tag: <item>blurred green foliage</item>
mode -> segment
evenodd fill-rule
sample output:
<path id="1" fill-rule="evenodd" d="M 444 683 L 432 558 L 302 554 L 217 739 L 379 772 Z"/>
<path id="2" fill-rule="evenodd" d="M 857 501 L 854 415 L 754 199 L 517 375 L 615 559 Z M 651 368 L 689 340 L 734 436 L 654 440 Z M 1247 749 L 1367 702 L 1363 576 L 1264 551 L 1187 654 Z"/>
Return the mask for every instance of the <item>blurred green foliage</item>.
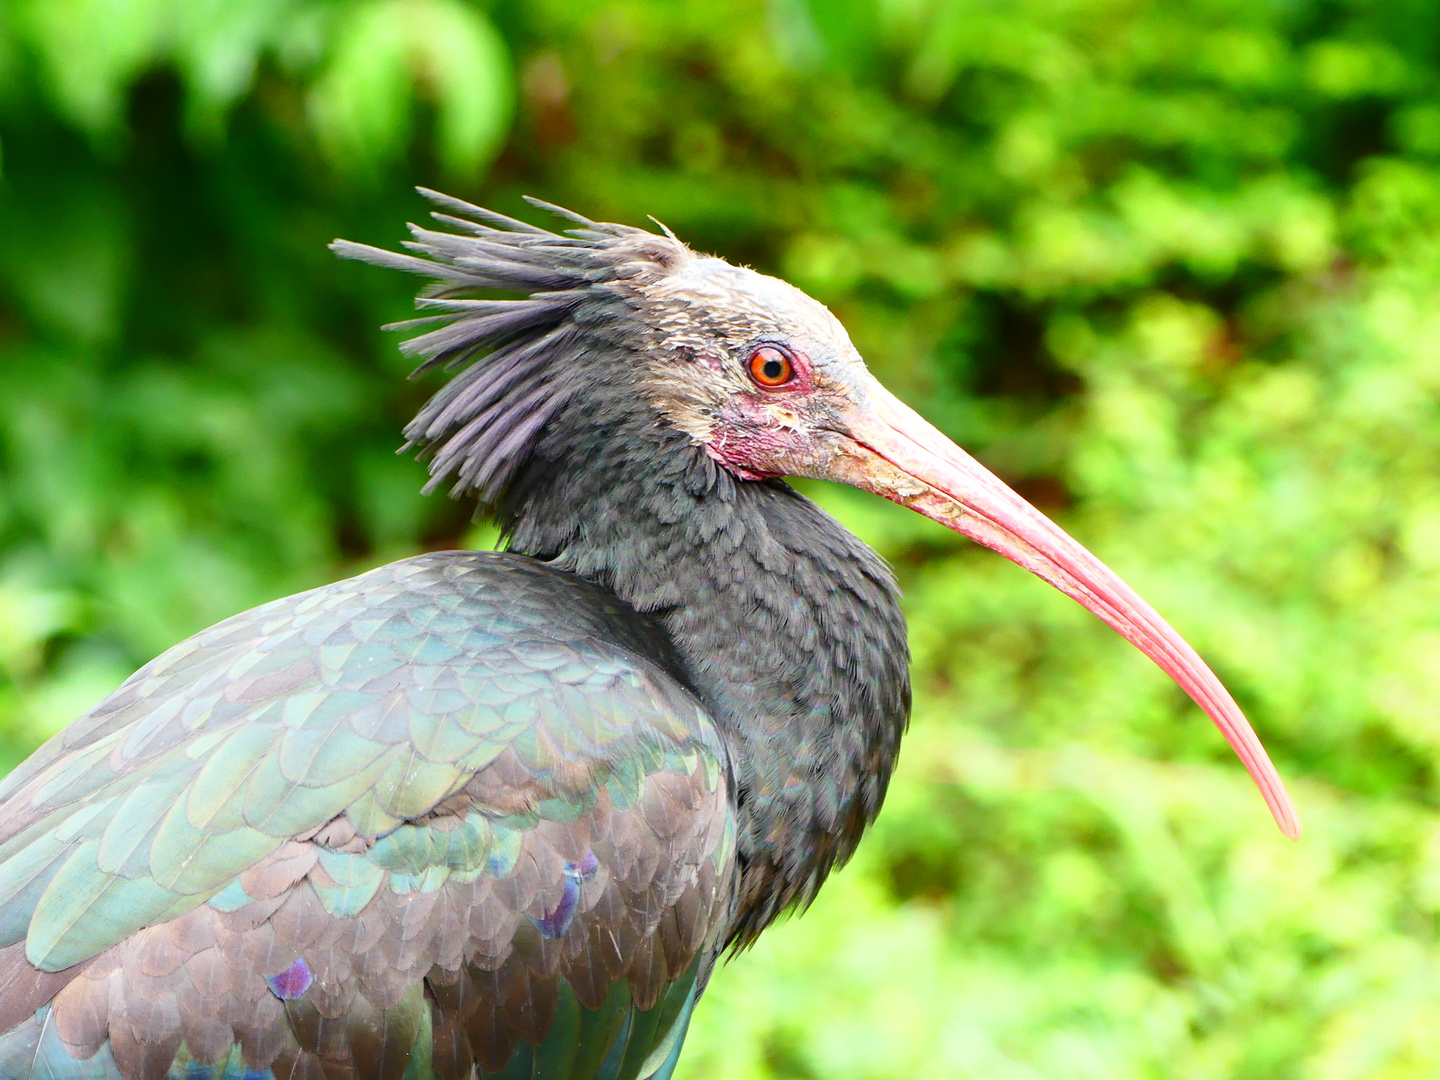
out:
<path id="1" fill-rule="evenodd" d="M 400 425 L 435 383 L 413 384 L 378 324 L 406 313 L 411 281 L 333 262 L 323 246 L 334 235 L 393 245 L 421 182 L 524 215 L 524 191 L 615 221 L 655 215 L 695 245 L 791 278 L 837 310 L 877 373 L 1128 577 L 1207 655 L 1254 720 L 1297 795 L 1308 831 L 1298 845 L 1279 838 L 1239 766 L 1190 702 L 1120 640 L 1036 580 L 919 519 L 849 491 L 815 493 L 897 564 L 909 597 L 918 694 L 914 727 L 877 833 L 814 906 L 718 975 L 691 1035 L 683 1076 L 731 1078 L 1428 1078 L 1440 1073 L 1440 206 L 1440 11 L 1423 0 L 495 0 L 9 0 L 0 14 L 0 728 L 11 763 L 153 654 L 232 611 L 423 548 L 485 542 L 462 505 L 418 496 L 422 468 L 392 454 Z"/>

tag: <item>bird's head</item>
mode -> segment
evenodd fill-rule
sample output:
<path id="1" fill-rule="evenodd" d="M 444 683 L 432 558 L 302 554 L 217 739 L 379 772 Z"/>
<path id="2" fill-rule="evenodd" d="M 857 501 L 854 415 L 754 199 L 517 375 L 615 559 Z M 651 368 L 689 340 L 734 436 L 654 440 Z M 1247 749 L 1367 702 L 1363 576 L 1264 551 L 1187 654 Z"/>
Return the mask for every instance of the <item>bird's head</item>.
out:
<path id="1" fill-rule="evenodd" d="M 429 365 L 468 366 L 436 394 L 406 431 L 411 443 L 432 452 L 432 484 L 454 475 L 456 489 L 496 501 L 545 427 L 591 380 L 623 378 L 628 389 L 649 399 L 661 421 L 684 433 L 741 483 L 796 475 L 850 484 L 906 506 L 1002 554 L 1073 598 L 1146 654 L 1201 706 L 1245 764 L 1282 831 L 1293 839 L 1300 831 L 1298 815 L 1268 756 L 1237 704 L 1199 656 L 1139 595 L 1087 550 L 887 390 L 870 374 L 839 322 L 825 307 L 784 281 L 693 252 L 672 236 L 592 221 L 541 203 L 578 226 L 563 236 L 427 191 L 448 212 L 434 215 L 464 235 L 413 228 L 410 247 L 428 259 L 337 241 L 339 254 L 434 277 L 439 282 L 418 302 L 435 313 L 401 326 L 439 325 L 405 344 Z M 524 291 L 524 301 L 460 298 L 486 290 Z M 592 356 L 620 357 L 626 371 L 596 370 Z"/>

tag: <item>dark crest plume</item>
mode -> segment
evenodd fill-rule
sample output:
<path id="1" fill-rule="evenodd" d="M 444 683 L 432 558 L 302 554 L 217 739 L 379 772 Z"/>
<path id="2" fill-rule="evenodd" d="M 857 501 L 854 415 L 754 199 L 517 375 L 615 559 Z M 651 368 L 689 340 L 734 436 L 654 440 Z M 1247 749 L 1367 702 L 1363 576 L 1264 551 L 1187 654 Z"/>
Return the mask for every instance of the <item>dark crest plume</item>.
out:
<path id="1" fill-rule="evenodd" d="M 420 193 L 441 208 L 430 216 L 458 232 L 439 232 L 410 224 L 409 255 L 337 239 L 330 247 L 340 256 L 434 278 L 415 303 L 432 314 L 384 327 L 395 330 L 428 329 L 401 345 L 405 354 L 423 358 L 414 377 L 439 366 L 462 371 L 434 395 L 406 427 L 403 451 L 417 448 L 430 459 L 428 493 L 453 476 L 452 496 L 471 492 L 487 505 L 498 501 L 538 435 L 586 382 L 586 354 L 616 333 L 638 287 L 690 253 L 678 240 L 627 226 L 597 222 L 535 198 L 526 200 L 578 226 L 563 233 L 552 232 L 421 187 Z M 525 299 L 488 299 L 474 294 L 493 291 L 526 293 Z"/>

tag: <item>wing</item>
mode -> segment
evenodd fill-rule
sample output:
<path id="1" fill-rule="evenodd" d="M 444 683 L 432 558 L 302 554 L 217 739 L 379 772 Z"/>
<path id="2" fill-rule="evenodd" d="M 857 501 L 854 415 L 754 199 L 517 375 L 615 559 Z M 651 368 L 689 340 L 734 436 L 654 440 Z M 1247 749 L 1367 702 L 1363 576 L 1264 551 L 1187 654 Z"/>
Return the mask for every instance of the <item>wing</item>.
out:
<path id="1" fill-rule="evenodd" d="M 484 1075 L 630 1078 L 665 1068 L 729 912 L 733 837 L 721 748 L 704 710 L 673 673 L 665 642 L 629 609 L 588 583 L 519 556 L 444 552 L 411 559 L 234 617 L 165 653 L 36 754 L 0 786 L 0 1032 L 0 1070 L 5 1076 L 198 1077 L 470 1076 L 473 1061 Z"/>

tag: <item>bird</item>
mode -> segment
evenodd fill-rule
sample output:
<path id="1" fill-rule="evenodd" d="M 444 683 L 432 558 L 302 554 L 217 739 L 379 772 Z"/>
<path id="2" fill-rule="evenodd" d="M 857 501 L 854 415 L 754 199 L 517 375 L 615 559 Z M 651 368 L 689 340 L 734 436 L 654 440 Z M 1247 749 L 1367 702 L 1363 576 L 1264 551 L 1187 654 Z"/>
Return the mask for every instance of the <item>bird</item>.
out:
<path id="1" fill-rule="evenodd" d="M 668 1080 L 692 1014 L 719 961 L 814 896 L 879 813 L 911 706 L 905 621 L 890 567 L 784 478 L 839 481 L 894 501 L 992 549 L 1075 599 L 1150 657 L 1211 717 L 1244 763 L 1285 835 L 1299 836 L 1295 806 L 1240 708 L 1193 649 L 1116 574 L 878 382 L 831 311 L 789 283 L 693 250 L 670 232 L 599 222 L 534 199 L 561 222 L 551 230 L 422 188 L 434 210 L 397 252 L 337 239 L 336 254 L 425 278 L 403 351 L 451 374 L 405 429 L 406 448 L 429 460 L 428 491 L 448 485 L 499 526 L 505 550 L 428 552 L 235 615 L 170 648 L 34 753 L 0 784 L 0 1076 L 15 1080 Z"/>

